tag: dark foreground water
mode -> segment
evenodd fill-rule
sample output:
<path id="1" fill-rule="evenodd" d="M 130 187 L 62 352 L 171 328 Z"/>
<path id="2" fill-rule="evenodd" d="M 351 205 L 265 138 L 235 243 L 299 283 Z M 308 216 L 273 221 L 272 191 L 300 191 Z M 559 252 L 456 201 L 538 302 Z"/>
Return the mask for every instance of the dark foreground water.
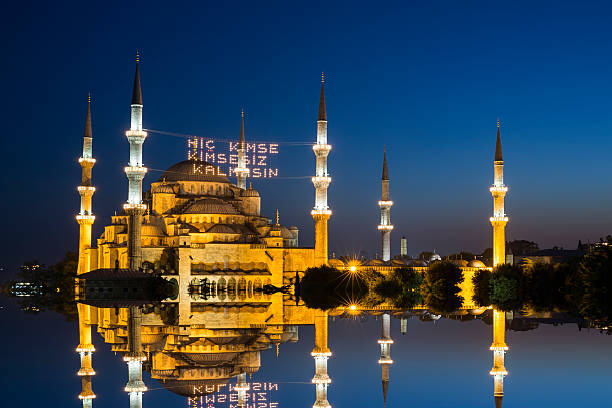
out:
<path id="1" fill-rule="evenodd" d="M 481 321 L 461 322 L 441 319 L 435 323 L 409 319 L 407 335 L 401 335 L 399 320 L 392 319 L 392 336 L 395 342 L 391 349 L 392 364 L 387 407 L 493 407 L 493 380 L 488 373 L 492 364 L 491 341 L 492 329 Z M 595 330 L 579 332 L 575 324 L 561 326 L 541 325 L 536 330 L 506 333 L 506 341 L 510 349 L 506 356 L 506 369 L 504 407 L 543 407 L 609 406 L 609 385 L 612 378 L 612 338 Z M 3 353 L 0 386 L 3 391 L 1 407 L 79 407 L 80 381 L 76 374 L 80 364 L 75 348 L 78 341 L 77 323 L 67 323 L 62 316 L 51 313 L 28 315 L 21 312 L 11 300 L 3 299 L 0 313 Z M 329 331 L 329 346 L 333 353 L 327 365 L 332 381 L 328 391 L 328 399 L 333 407 L 363 407 L 382 406 L 381 373 L 378 361 L 380 350 L 377 340 L 380 335 L 380 321 L 371 316 L 357 320 L 330 318 Z M 254 387 L 260 387 L 258 407 L 311 407 L 315 399 L 313 386 L 310 382 L 314 372 L 314 363 L 310 353 L 313 347 L 314 326 L 302 326 L 299 342 L 281 344 L 278 358 L 273 347 L 262 353 L 261 368 L 250 381 Z M 97 396 L 93 403 L 94 407 L 128 407 L 128 397 L 123 390 L 127 379 L 126 365 L 94 331 L 93 335 L 95 348 L 93 388 Z M 144 379 L 149 389 L 144 395 L 143 407 L 187 407 L 187 399 L 169 392 L 145 372 Z M 201 406 L 225 408 L 232 405 L 218 395 L 213 404 L 211 397 Z"/>

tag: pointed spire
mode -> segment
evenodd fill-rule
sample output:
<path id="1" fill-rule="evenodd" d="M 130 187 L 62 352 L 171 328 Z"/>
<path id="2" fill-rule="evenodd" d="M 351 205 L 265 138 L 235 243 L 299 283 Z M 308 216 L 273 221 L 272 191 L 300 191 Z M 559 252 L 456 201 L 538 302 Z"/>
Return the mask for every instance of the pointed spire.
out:
<path id="1" fill-rule="evenodd" d="M 134 105 L 143 105 L 141 87 L 140 83 L 139 64 L 139 53 L 137 49 L 136 60 L 136 67 L 134 80 L 133 93 L 131 104 Z"/>
<path id="2" fill-rule="evenodd" d="M 276 225 L 279 225 L 279 211 L 277 208 L 276 213 Z"/>
<path id="3" fill-rule="evenodd" d="M 494 161 L 503 161 L 502 150 L 500 132 L 500 121 L 498 117 L 497 124 L 497 136 L 496 145 L 495 156 Z"/>
<path id="4" fill-rule="evenodd" d="M 387 164 L 386 153 L 386 148 L 384 148 L 383 168 L 382 173 L 382 180 L 389 180 L 388 168 Z"/>
<path id="5" fill-rule="evenodd" d="M 241 122 L 240 137 L 240 141 L 239 148 L 244 149 L 244 144 L 245 140 L 244 133 L 244 109 L 242 109 L 241 114 Z"/>
<path id="6" fill-rule="evenodd" d="M 88 97 L 88 104 L 86 118 L 86 122 L 84 132 L 84 137 L 91 138 L 92 138 L 92 134 L 91 115 L 91 106 L 90 108 L 91 102 L 91 95 L 89 92 Z"/>
<path id="7" fill-rule="evenodd" d="M 326 110 L 324 92 L 324 73 L 322 73 L 321 78 L 321 88 L 320 101 L 318 117 L 318 121 L 327 121 Z"/>
<path id="8" fill-rule="evenodd" d="M 387 397 L 388 391 L 389 381 L 382 380 L 383 401 L 384 407 L 386 407 Z"/>

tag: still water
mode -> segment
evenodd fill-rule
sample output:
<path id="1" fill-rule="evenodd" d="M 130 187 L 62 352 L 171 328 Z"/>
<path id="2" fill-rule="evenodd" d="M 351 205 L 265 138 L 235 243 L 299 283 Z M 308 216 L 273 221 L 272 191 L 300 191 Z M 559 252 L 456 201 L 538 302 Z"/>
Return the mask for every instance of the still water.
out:
<path id="1" fill-rule="evenodd" d="M 408 320 L 406 334 L 400 334 L 400 319 L 391 317 L 391 333 L 392 338 L 387 407 L 494 407 L 493 380 L 489 374 L 493 360 L 491 351 L 492 327 L 481 320 L 461 321 L 442 319 L 426 322 L 413 318 Z M 509 373 L 504 380 L 503 407 L 557 406 L 570 407 L 591 405 L 608 406 L 612 361 L 610 350 L 612 338 L 592 329 L 579 331 L 575 324 L 554 325 L 540 324 L 535 330 L 506 332 L 505 339 L 509 349 L 505 357 L 505 366 Z M 2 298 L 1 316 L 3 349 L 2 406 L 38 407 L 45 406 L 80 407 L 81 380 L 76 374 L 81 365 L 75 349 L 79 342 L 79 322 L 66 322 L 63 316 L 49 312 L 32 315 L 23 313 L 11 299 Z M 328 361 L 328 371 L 331 381 L 328 390 L 328 399 L 332 407 L 362 407 L 383 406 L 380 357 L 381 317 L 363 314 L 355 318 L 329 317 L 328 346 L 332 354 Z M 247 406 L 266 407 L 311 407 L 315 400 L 315 388 L 311 381 L 316 370 L 311 353 L 315 344 L 314 325 L 298 325 L 297 338 L 280 343 L 277 351 L 274 341 L 260 353 L 259 367 L 248 377 Z M 93 325 L 92 340 L 94 346 L 92 387 L 96 395 L 93 407 L 129 407 L 128 395 L 124 390 L 128 377 L 128 370 L 120 352 L 115 352 Z M 221 386 L 219 391 L 190 402 L 181 387 L 174 388 L 151 377 L 146 361 L 142 377 L 148 389 L 143 395 L 143 407 L 199 406 L 227 408 L 237 406 L 236 377 L 228 379 L 231 386 Z M 192 351 L 191 359 L 185 356 L 179 365 L 212 366 Z M 236 310 L 223 315 L 228 321 L 240 317 L 241 311 Z M 152 339 L 144 335 L 143 344 Z M 145 327 L 148 318 L 145 314 L 143 320 Z M 159 342 L 155 347 L 165 347 Z"/>

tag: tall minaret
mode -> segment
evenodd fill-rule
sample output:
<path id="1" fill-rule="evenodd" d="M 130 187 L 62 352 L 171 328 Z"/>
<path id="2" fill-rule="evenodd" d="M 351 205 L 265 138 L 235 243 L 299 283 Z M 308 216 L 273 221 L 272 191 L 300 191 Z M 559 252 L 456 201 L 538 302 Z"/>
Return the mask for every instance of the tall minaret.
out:
<path id="1" fill-rule="evenodd" d="M 246 181 L 249 171 L 246 164 L 246 147 L 244 133 L 244 110 L 242 110 L 241 115 L 241 123 L 240 136 L 238 148 L 238 166 L 234 170 L 237 180 L 237 187 L 242 189 L 246 189 Z"/>
<path id="2" fill-rule="evenodd" d="M 381 337 L 378 341 L 381 348 L 381 355 L 378 362 L 381 364 L 382 371 L 381 375 L 384 407 L 386 404 L 389 382 L 389 369 L 393 361 L 390 357 L 391 344 L 393 344 L 390 334 L 390 316 L 387 312 L 382 315 L 382 321 L 381 326 L 382 330 Z"/>
<path id="3" fill-rule="evenodd" d="M 504 198 L 508 190 L 507 186 L 504 185 L 503 176 L 503 161 L 499 122 L 498 118 L 497 125 L 497 134 L 496 147 L 494 161 L 494 183 L 490 188 L 493 198 L 493 215 L 490 219 L 493 229 L 493 267 L 505 263 L 505 227 L 508 221 L 504 209 Z"/>
<path id="4" fill-rule="evenodd" d="M 91 334 L 91 325 L 85 320 L 89 320 L 91 311 L 90 306 L 85 304 L 77 303 L 79 324 L 79 344 L 76 349 L 80 356 L 81 365 L 77 375 L 81 378 L 82 388 L 78 398 L 82 400 L 83 408 L 92 408 L 92 400 L 97 396 L 93 393 L 92 386 L 92 378 L 95 374 L 92 365 L 92 356 L 95 349 L 92 343 Z"/>
<path id="5" fill-rule="evenodd" d="M 80 209 L 79 213 L 76 217 L 79 225 L 79 256 L 77 274 L 81 274 L 90 271 L 89 255 L 87 251 L 91 245 L 91 232 L 95 217 L 92 212 L 92 197 L 96 189 L 92 185 L 92 169 L 96 161 L 92 155 L 92 136 L 91 113 L 91 97 L 89 94 L 83 141 L 83 151 L 79 161 L 82 168 L 82 177 L 81 184 L 77 187 L 80 197 Z"/>
<path id="6" fill-rule="evenodd" d="M 389 198 L 389 177 L 386 156 L 386 148 L 384 151 L 382 175 L 382 192 L 381 199 L 378 203 L 381 213 L 381 221 L 379 226 L 378 224 L 378 229 L 381 233 L 382 248 L 381 251 L 383 261 L 388 261 L 391 259 L 390 240 L 390 234 L 393 227 L 390 222 L 390 210 L 393 203 Z"/>
<path id="7" fill-rule="evenodd" d="M 142 329 L 142 312 L 139 307 L 135 306 L 129 307 L 128 326 L 128 351 L 125 355 L 123 360 L 127 362 L 128 368 L 128 382 L 123 390 L 129 394 L 130 408 L 142 408 L 142 393 L 148 390 L 142 379 L 142 363 L 147 359 L 142 347 L 141 333 Z"/>
<path id="8" fill-rule="evenodd" d="M 504 185 L 503 178 L 503 161 L 499 122 L 498 118 L 497 125 L 497 133 L 496 148 L 494 160 L 494 183 L 490 190 L 493 196 L 494 202 L 494 213 L 490 220 L 493 227 L 493 266 L 495 267 L 505 263 L 505 235 L 504 228 L 509 219 L 505 216 L 504 205 L 504 198 L 508 188 Z M 495 404 L 497 408 L 501 408 L 503 399 L 503 380 L 507 372 L 504 365 L 504 356 L 508 348 L 505 342 L 505 312 L 496 310 L 493 310 L 493 341 L 490 348 L 493 352 L 493 367 L 490 372 L 494 379 L 494 392 Z"/>
<path id="9" fill-rule="evenodd" d="M 131 104 L 131 123 L 130 130 L 126 131 L 126 136 L 130 144 L 130 156 L 129 165 L 124 169 L 129 181 L 128 199 L 126 204 L 124 204 L 124 209 L 128 215 L 128 234 L 127 247 L 129 266 L 130 269 L 136 269 L 140 268 L 142 260 L 141 245 L 141 219 L 143 214 L 146 209 L 146 205 L 142 201 L 142 181 L 148 169 L 143 166 L 142 157 L 142 146 L 147 136 L 147 132 L 142 130 L 142 111 L 143 107 L 139 68 L 139 55 L 137 52 L 133 92 Z"/>
<path id="10" fill-rule="evenodd" d="M 321 89 L 319 110 L 317 124 L 317 143 L 313 145 L 313 149 L 316 156 L 316 175 L 311 179 L 316 190 L 315 205 L 311 213 L 315 223 L 315 266 L 319 266 L 327 263 L 328 257 L 328 245 L 327 222 L 332 213 L 328 206 L 327 199 L 327 190 L 331 181 L 327 169 L 327 157 L 331 149 L 331 145 L 327 144 L 327 121 L 324 92 L 324 77 L 322 73 L 321 82 Z"/>
<path id="11" fill-rule="evenodd" d="M 332 382 L 327 372 L 327 360 L 332 354 L 327 345 L 328 329 L 328 317 L 326 312 L 316 310 L 314 319 L 315 327 L 315 346 L 311 354 L 315 360 L 315 375 L 312 380 L 316 390 L 316 400 L 312 408 L 332 408 L 327 399 L 327 391 L 328 385 Z"/>

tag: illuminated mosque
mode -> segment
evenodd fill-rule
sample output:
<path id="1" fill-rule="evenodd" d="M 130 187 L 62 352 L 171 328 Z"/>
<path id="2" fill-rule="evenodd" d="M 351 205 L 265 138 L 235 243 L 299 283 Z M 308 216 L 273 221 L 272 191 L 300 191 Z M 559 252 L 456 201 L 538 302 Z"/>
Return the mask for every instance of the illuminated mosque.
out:
<path id="1" fill-rule="evenodd" d="M 316 397 L 313 408 L 331 408 L 326 392 L 331 381 L 327 371 L 327 362 L 332 353 L 328 347 L 328 313 L 299 306 L 288 296 L 267 294 L 261 289 L 266 285 L 281 287 L 312 266 L 329 265 L 344 269 L 370 268 L 386 273 L 399 266 L 412 266 L 421 271 L 427 266 L 400 259 L 391 259 L 390 236 L 393 228 L 386 151 L 383 158 L 382 193 L 379 203 L 382 258 L 352 266 L 339 259 L 328 259 L 327 223 L 332 213 L 327 202 L 327 190 L 331 181 L 327 168 L 327 158 L 331 148 L 327 140 L 327 118 L 322 77 L 317 124 L 317 138 L 313 146 L 316 162 L 312 180 L 315 190 L 315 203 L 311 212 L 315 225 L 315 248 L 299 247 L 299 229 L 280 225 L 278 213 L 273 221 L 261 215 L 261 196 L 247 183 L 249 174 L 246 158 L 244 116 L 242 112 L 235 184 L 214 165 L 198 160 L 195 155 L 168 168 L 151 186 L 150 192 L 143 195 L 142 182 L 147 172 L 143 159 L 143 146 L 148 134 L 143 128 L 143 104 L 139 61 L 137 57 L 131 104 L 131 125 L 125 133 L 129 144 L 129 161 L 124 170 L 128 179 L 128 195 L 121 211 L 113 216 L 94 246 L 90 237 L 95 219 L 92 210 L 93 185 L 92 170 L 95 164 L 92 147 L 91 98 L 88 103 L 81 159 L 82 177 L 78 190 L 82 201 L 76 218 L 79 225 L 79 258 L 77 282 L 77 297 L 87 298 L 84 281 L 93 277 L 129 278 L 152 272 L 177 285 L 176 296 L 153 308 L 131 303 L 113 304 L 79 302 L 79 343 L 77 350 L 82 360 L 78 374 L 82 382 L 81 400 L 84 408 L 89 408 L 96 397 L 91 384 L 95 374 L 92 363 L 94 349 L 91 332 L 93 325 L 112 350 L 121 354 L 127 366 L 128 380 L 125 388 L 131 408 L 142 407 L 143 394 L 148 389 L 143 380 L 143 368 L 170 391 L 186 397 L 194 404 L 225 386 L 237 394 L 237 406 L 245 407 L 249 402 L 249 377 L 260 369 L 261 351 L 299 340 L 299 325 L 315 325 L 315 344 L 311 354 L 315 362 L 313 383 Z M 503 164 L 498 122 L 497 146 L 495 156 L 495 181 L 491 190 L 495 202 L 493 215 L 495 265 L 503 263 L 505 218 L 503 200 L 507 188 L 503 184 Z M 494 358 L 495 400 L 499 407 L 503 396 L 504 358 L 504 313 L 495 311 L 493 352 Z M 377 313 L 381 315 L 380 360 L 384 403 L 390 381 L 391 307 L 380 306 Z M 466 283 L 483 264 L 477 261 L 460 265 L 466 278 L 462 287 L 466 310 L 478 309 L 471 301 L 471 287 Z M 197 297 L 189 288 L 202 282 L 212 287 L 211 297 Z M 406 333 L 406 319 L 401 320 L 401 332 Z"/>

